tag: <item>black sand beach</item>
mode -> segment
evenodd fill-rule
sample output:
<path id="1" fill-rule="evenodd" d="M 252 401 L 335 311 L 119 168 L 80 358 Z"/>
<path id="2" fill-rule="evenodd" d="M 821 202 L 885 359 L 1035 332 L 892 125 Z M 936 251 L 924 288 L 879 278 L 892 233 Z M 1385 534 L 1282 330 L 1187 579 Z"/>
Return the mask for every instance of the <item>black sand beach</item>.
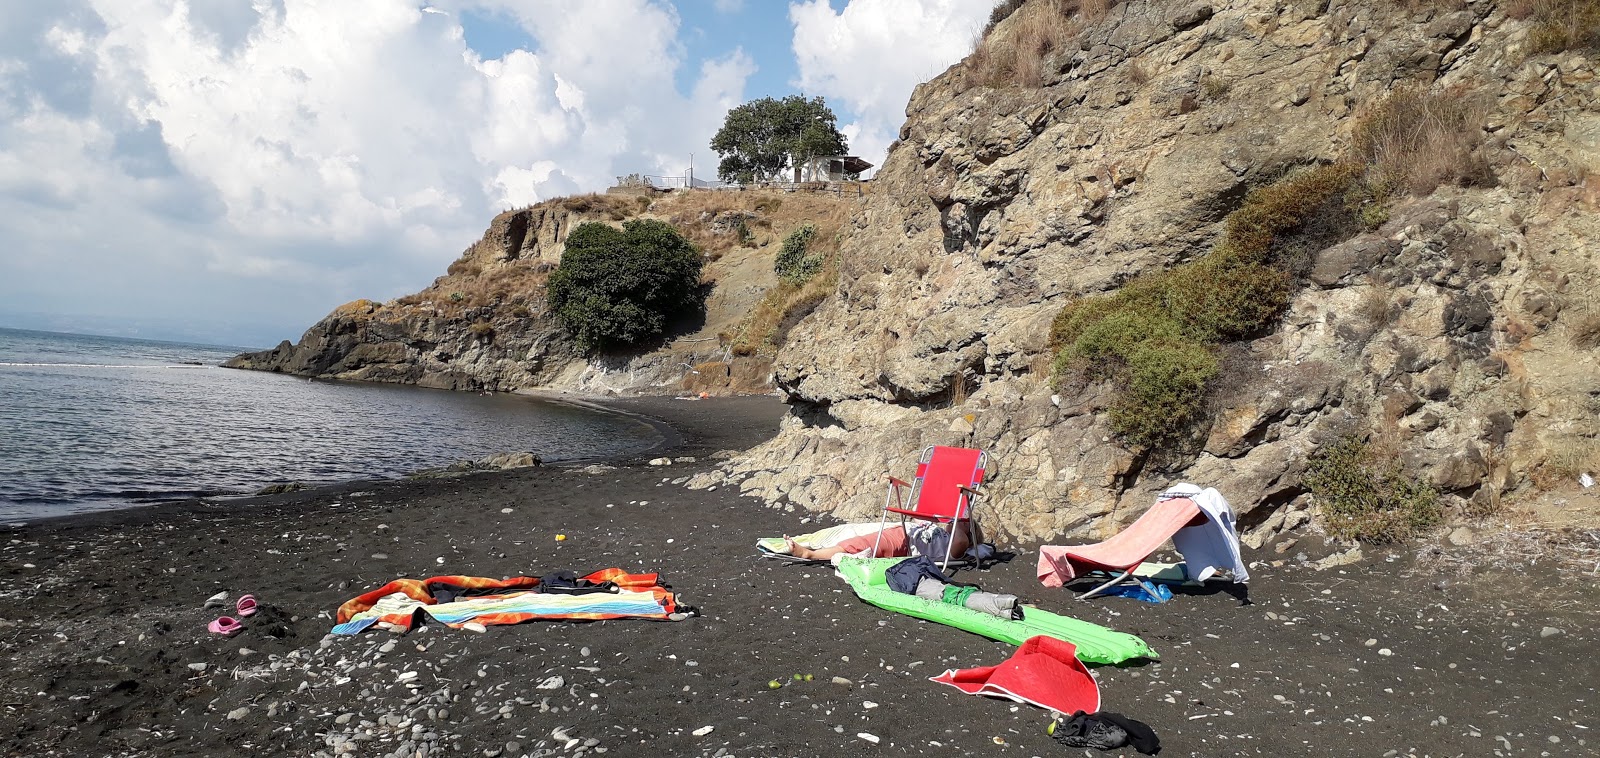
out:
<path id="1" fill-rule="evenodd" d="M 690 491 L 672 482 L 713 465 L 712 453 L 754 445 L 771 434 L 783 409 L 771 397 L 697 401 L 625 400 L 618 407 L 662 419 L 678 432 L 667 449 L 600 467 L 552 467 L 440 480 L 365 483 L 223 503 L 175 504 L 6 529 L 0 536 L 0 651 L 8 667 L 0 691 L 0 753 L 19 756 L 362 755 L 1108 755 L 1060 747 L 1044 734 L 1048 714 L 1028 706 L 962 695 L 926 679 L 944 669 L 998 664 L 1014 647 L 866 606 L 828 571 L 753 558 L 755 538 L 811 530 L 817 524 L 728 490 Z M 1151 724 L 1172 756 L 1594 755 L 1599 721 L 1593 580 L 1567 581 L 1538 564 L 1467 576 L 1417 566 L 1417 549 L 1369 550 L 1363 564 L 1319 571 L 1264 550 L 1245 604 L 1225 593 L 1185 594 L 1160 607 L 1116 598 L 1079 603 L 1032 580 L 1034 554 L 1023 547 L 1013 562 L 959 578 L 1035 600 L 1044 607 L 1140 635 L 1163 655 L 1159 663 L 1097 670 L 1105 707 Z M 482 635 L 431 625 L 400 637 L 379 630 L 330 640 L 331 615 L 344 600 L 399 576 L 543 574 L 608 567 L 660 572 L 704 616 L 677 623 L 626 620 L 491 627 Z M 207 634 L 207 596 L 253 592 L 266 608 L 233 639 Z M 647 466 L 660 455 L 697 460 Z"/>

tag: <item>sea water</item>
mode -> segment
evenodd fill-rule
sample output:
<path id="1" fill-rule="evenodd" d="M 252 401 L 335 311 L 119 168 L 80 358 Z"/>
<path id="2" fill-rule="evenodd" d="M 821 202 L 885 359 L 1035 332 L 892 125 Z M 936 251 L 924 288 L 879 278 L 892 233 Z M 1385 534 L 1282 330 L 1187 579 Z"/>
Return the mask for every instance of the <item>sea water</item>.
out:
<path id="1" fill-rule="evenodd" d="M 504 393 L 491 396 L 389 385 L 322 381 L 271 373 L 223 369 L 218 365 L 243 349 L 68 334 L 0 329 L 0 522 L 19 521 L 189 497 L 252 493 L 275 482 L 323 483 L 389 477 L 500 452 L 530 451 L 551 462 L 643 451 L 659 441 L 658 433 L 637 419 Z"/>

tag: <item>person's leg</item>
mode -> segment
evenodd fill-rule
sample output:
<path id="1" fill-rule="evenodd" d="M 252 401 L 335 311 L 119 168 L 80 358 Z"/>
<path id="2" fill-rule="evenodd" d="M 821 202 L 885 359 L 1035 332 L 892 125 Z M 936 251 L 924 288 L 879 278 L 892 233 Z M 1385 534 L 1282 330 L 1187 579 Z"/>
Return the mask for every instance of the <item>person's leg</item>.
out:
<path id="1" fill-rule="evenodd" d="M 812 549 L 788 539 L 789 555 L 805 560 L 829 560 L 835 555 L 845 551 L 840 546 Z"/>
<path id="2" fill-rule="evenodd" d="M 839 554 L 859 554 L 871 552 L 876 543 L 878 549 L 874 557 L 892 557 L 909 555 L 909 544 L 903 527 L 896 526 L 883 529 L 881 542 L 877 533 L 869 534 L 844 540 L 835 546 L 812 549 L 789 540 L 790 555 L 806 560 L 828 560 Z"/>

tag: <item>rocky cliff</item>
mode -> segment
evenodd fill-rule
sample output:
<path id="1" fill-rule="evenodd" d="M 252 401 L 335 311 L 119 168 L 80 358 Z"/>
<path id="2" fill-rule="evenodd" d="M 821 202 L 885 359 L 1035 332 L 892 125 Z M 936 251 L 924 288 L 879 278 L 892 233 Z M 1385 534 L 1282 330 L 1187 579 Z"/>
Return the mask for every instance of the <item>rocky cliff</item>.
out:
<path id="1" fill-rule="evenodd" d="M 485 233 L 429 287 L 416 294 L 381 303 L 362 299 L 339 307 L 307 331 L 297 343 L 285 341 L 272 350 L 236 356 L 226 366 L 340 379 L 404 383 L 444 389 L 506 391 L 533 388 L 554 388 L 601 394 L 674 391 L 771 392 L 770 342 L 750 333 L 763 327 L 751 317 L 783 292 L 772 266 L 780 240 L 807 223 L 831 241 L 859 198 L 755 191 L 592 195 L 558 199 L 497 215 Z M 705 251 L 704 281 L 710 290 L 704 319 L 674 325 L 668 338 L 630 353 L 595 355 L 583 353 L 547 310 L 544 284 L 560 260 L 568 232 L 587 220 L 615 224 L 633 217 L 657 218 L 671 223 Z"/>
<path id="2" fill-rule="evenodd" d="M 1600 463 L 1596 235 L 1600 230 L 1600 81 L 1587 43 L 1589 30 L 1552 28 L 1540 2 L 1275 0 L 1131 1 L 1072 16 L 1077 4 L 1032 0 L 989 32 L 977 54 L 915 90 L 903 129 L 841 251 L 839 287 L 794 332 L 776 358 L 777 379 L 794 410 L 775 439 L 690 486 L 736 483 L 749 494 L 854 518 L 877 512 L 884 471 L 906 472 L 927 444 L 976 446 L 992 452 L 995 472 L 985 519 L 1004 539 L 1102 535 L 1137 516 L 1161 489 L 1180 479 L 1218 486 L 1257 538 L 1310 521 L 1316 504 L 1306 483 L 1307 461 L 1333 440 L 1352 433 L 1383 440 L 1408 474 L 1437 487 L 1455 514 L 1480 514 L 1517 495 Z M 1454 151 L 1357 158 L 1442 163 L 1437 186 L 1401 188 L 1385 198 L 1346 201 L 1359 223 L 1335 236 L 1304 233 L 1292 294 L 1270 327 L 1218 347 L 1223 372 L 1208 385 L 1204 418 L 1182 445 L 1131 445 L 1111 427 L 1112 383 L 1052 377 L 1051 323 L 1066 304 L 1208 255 L 1251 192 L 1308 167 L 1351 161 L 1359 124 L 1396 94 L 1464 103 Z M 1045 11 L 1069 17 L 1056 28 L 1039 31 Z"/>

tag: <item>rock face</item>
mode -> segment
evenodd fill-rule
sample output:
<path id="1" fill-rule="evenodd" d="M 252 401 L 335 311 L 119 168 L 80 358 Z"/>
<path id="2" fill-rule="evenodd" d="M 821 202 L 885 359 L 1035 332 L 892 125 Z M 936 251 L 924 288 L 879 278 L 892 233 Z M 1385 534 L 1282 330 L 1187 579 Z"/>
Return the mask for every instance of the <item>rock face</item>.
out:
<path id="1" fill-rule="evenodd" d="M 791 225 L 845 202 L 814 198 L 789 202 L 789 215 L 779 218 L 723 206 L 716 197 L 651 198 L 628 195 L 590 195 L 556 200 L 497 215 L 481 239 L 469 247 L 445 274 L 422 292 L 385 303 L 360 300 L 338 307 L 294 343 L 285 341 L 272 350 L 236 356 L 226 366 L 327 378 L 400 383 L 455 390 L 508 391 L 536 387 L 553 387 L 600 394 L 679 391 L 720 393 L 771 391 L 770 356 L 735 357 L 724 349 L 718 334 L 734 328 L 777 281 L 771 265 L 776 241 Z M 587 221 L 616 223 L 649 209 L 695 238 L 709 251 L 704 276 L 713 284 L 703 321 L 675 325 L 673 337 L 630 354 L 590 356 L 582 353 L 547 309 L 544 290 L 549 273 L 559 264 L 568 232 Z M 747 206 L 779 207 L 783 200 L 750 193 L 740 198 Z M 732 244 L 740 229 L 752 238 L 749 244 Z"/>
<path id="2" fill-rule="evenodd" d="M 1307 457 L 1327 441 L 1351 431 L 1384 435 L 1402 452 L 1408 473 L 1433 481 L 1457 509 L 1486 508 L 1528 482 L 1565 445 L 1594 445 L 1600 383 L 1593 343 L 1600 335 L 1593 241 L 1600 232 L 1600 89 L 1593 59 L 1575 52 L 1536 56 L 1526 51 L 1532 21 L 1513 18 L 1499 2 L 1383 3 L 1246 1 L 1194 3 L 1136 0 L 1116 5 L 1066 50 L 1047 58 L 1043 88 L 997 88 L 971 82 L 968 60 L 915 90 L 901 134 L 844 244 L 839 290 L 796 327 L 774 366 L 793 410 L 778 436 L 693 486 L 735 482 L 750 494 L 855 518 L 877 513 L 884 471 L 908 476 L 919 448 L 933 443 L 990 450 L 995 476 L 979 516 L 1003 538 L 1102 537 L 1139 515 L 1159 491 L 1180 479 L 1217 486 L 1258 536 L 1305 522 L 1312 501 L 1302 480 Z M 1131 278 L 1203 256 L 1246 193 L 1296 167 L 1335 160 L 1346 152 L 1356 114 L 1405 84 L 1481 98 L 1486 110 L 1481 151 L 1495 177 L 1490 187 L 1447 187 L 1396 203 L 1387 223 L 1311 255 L 1303 286 L 1275 331 L 1227 348 L 1203 445 L 1190 452 L 1152 454 L 1128 449 L 1113 436 L 1105 413 L 1110 388 L 1052 389 L 1048 374 L 1050 321 L 1071 297 L 1113 290 Z"/>

